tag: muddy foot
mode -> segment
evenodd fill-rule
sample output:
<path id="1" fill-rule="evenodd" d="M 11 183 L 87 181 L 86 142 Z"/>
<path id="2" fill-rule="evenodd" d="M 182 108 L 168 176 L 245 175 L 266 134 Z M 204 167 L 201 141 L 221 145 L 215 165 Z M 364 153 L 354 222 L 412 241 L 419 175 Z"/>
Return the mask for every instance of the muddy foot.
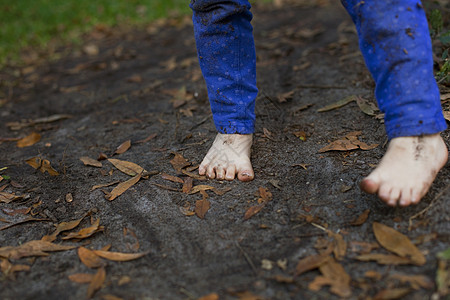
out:
<path id="1" fill-rule="evenodd" d="M 362 190 L 368 193 L 374 194 L 378 194 L 379 198 L 387 204 L 391 206 L 407 206 L 411 204 L 417 204 L 426 193 L 431 185 L 440 169 L 446 164 L 448 157 L 448 151 L 444 142 L 439 134 L 416 137 L 401 137 L 392 139 L 386 153 L 377 167 L 370 175 L 362 180 L 361 185 Z"/>
<path id="2" fill-rule="evenodd" d="M 228 134 L 224 134 L 218 133 L 213 144 L 199 167 L 199 175 L 205 175 L 211 179 L 228 180 L 233 180 L 237 174 L 238 179 L 242 181 L 251 181 L 254 177 L 254 172 L 250 160 L 250 153 L 252 142 L 252 135 Z"/>

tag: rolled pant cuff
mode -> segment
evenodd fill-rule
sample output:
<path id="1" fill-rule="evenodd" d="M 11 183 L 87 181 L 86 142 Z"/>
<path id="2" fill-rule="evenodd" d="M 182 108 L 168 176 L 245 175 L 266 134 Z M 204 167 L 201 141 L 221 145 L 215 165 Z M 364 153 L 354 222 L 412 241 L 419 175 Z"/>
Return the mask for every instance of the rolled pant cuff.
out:
<path id="1" fill-rule="evenodd" d="M 215 126 L 218 132 L 224 134 L 250 134 L 254 133 L 254 123 L 252 122 L 228 121 L 230 122 L 223 123 L 219 123 L 215 122 Z"/>
<path id="2" fill-rule="evenodd" d="M 418 136 L 435 134 L 447 129 L 447 125 L 445 119 L 442 117 L 438 117 L 435 119 L 427 121 L 423 121 L 420 125 L 416 120 L 408 122 L 402 122 L 402 124 L 386 123 L 386 130 L 389 140 L 399 137 Z"/>

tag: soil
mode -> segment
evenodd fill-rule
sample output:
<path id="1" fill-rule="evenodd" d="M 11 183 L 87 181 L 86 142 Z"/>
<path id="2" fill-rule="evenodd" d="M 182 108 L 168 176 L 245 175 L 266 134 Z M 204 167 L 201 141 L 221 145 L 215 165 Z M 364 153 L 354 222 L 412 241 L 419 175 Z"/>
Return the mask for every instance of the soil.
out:
<path id="1" fill-rule="evenodd" d="M 348 246 L 345 257 L 339 261 L 351 278 L 352 299 L 368 299 L 381 291 L 404 287 L 408 292 L 408 299 L 429 299 L 435 292 L 437 287 L 412 289 L 409 284 L 394 280 L 389 275 L 395 274 L 424 275 L 434 282 L 438 268 L 436 254 L 450 247 L 450 194 L 448 190 L 450 169 L 447 164 L 439 174 L 429 193 L 418 205 L 407 208 L 389 208 L 374 196 L 363 194 L 357 185 L 382 157 L 387 142 L 381 120 L 363 113 L 355 102 L 327 112 L 316 112 L 320 108 L 354 94 L 375 103 L 373 92 L 374 85 L 358 49 L 357 37 L 351 21 L 339 3 L 308 1 L 309 5 L 292 4 L 277 8 L 266 5 L 255 5 L 253 22 L 257 49 L 259 93 L 256 110 L 257 118 L 252 158 L 256 178 L 250 183 L 194 180 L 194 185 L 204 184 L 229 191 L 221 196 L 207 190 L 210 208 L 203 219 L 183 214 L 180 206 L 192 210 L 202 194 L 189 194 L 163 188 L 155 184 L 181 189 L 181 184 L 163 179 L 161 172 L 187 179 L 185 174 L 178 174 L 169 162 L 177 152 L 194 165 L 200 163 L 215 135 L 205 87 L 197 61 L 192 25 L 189 19 L 166 20 L 143 29 L 112 29 L 100 27 L 86 37 L 86 45 L 92 46 L 35 67 L 3 69 L 0 95 L 2 99 L 0 137 L 0 168 L 8 167 L 0 173 L 6 177 L 0 185 L 8 184 L 4 191 L 25 196 L 22 200 L 0 204 L 0 220 L 14 223 L 29 217 L 19 213 L 11 217 L 7 212 L 33 206 L 33 217 L 47 220 L 23 223 L 0 231 L 0 246 L 16 246 L 52 233 L 56 224 L 77 219 L 90 212 L 93 220 L 99 218 L 104 230 L 86 239 L 65 241 L 62 232 L 54 243 L 98 249 L 111 244 L 111 252 L 149 252 L 142 258 L 126 262 L 107 261 L 105 282 L 94 298 L 113 295 L 125 299 L 195 299 L 215 292 L 223 299 L 340 299 L 326 286 L 315 292 L 308 286 L 320 273 L 316 269 L 295 277 L 295 268 L 300 259 L 318 253 L 317 243 L 332 239 L 324 229 L 341 234 Z M 29 271 L 1 277 L 1 299 L 85 299 L 89 285 L 72 282 L 68 277 L 76 273 L 96 273 L 80 262 L 75 249 L 37 258 L 24 258 L 13 262 L 31 266 Z M 383 223 L 407 235 L 426 256 L 427 262 L 424 266 L 402 265 L 383 265 L 355 260 L 360 253 L 354 242 L 376 242 L 372 227 L 373 222 Z M 95 185 L 130 179 L 104 160 L 102 168 L 86 166 L 79 160 L 83 155 L 97 159 L 100 153 L 122 160 L 133 162 L 157 174 L 141 180 L 113 201 L 108 201 L 102 189 L 90 190 Z M 380 144 L 376 149 L 318 153 L 319 149 L 353 131 L 361 131 L 360 140 L 370 144 Z M 246 211 L 257 203 L 259 187 L 267 188 L 274 196 L 261 211 L 247 220 L 243 218 Z M 24 161 L 37 156 L 48 160 L 60 175 L 52 176 L 34 169 Z M 35 124 L 15 130 L 6 124 L 56 115 L 71 115 L 58 121 Z M 32 132 L 39 132 L 42 137 L 38 143 L 22 148 L 4 138 L 24 137 Z M 368 218 L 360 227 L 349 224 L 366 210 L 371 210 Z M 116 147 L 131 139 L 131 148 L 124 153 L 114 155 Z M 382 275 L 380 280 L 367 277 L 366 271 L 375 271 Z M 90 226 L 89 218 L 85 218 L 76 230 Z M 279 95 L 293 91 L 286 101 L 280 101 Z M 449 130 L 441 133 L 448 145 Z M 153 139 L 138 144 L 151 134 L 157 134 Z M 286 260 L 286 267 L 276 265 L 278 260 Z M 243 298 L 251 293 L 261 298 Z M 420 216 L 409 219 L 428 207 Z M 114 187 L 104 187 L 106 193 Z"/>

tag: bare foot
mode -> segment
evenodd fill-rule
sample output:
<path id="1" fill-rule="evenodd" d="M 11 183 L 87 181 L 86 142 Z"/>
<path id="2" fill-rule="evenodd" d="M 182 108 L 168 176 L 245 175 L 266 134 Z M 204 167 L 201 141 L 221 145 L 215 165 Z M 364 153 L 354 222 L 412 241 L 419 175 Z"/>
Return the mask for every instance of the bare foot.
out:
<path id="1" fill-rule="evenodd" d="M 250 160 L 250 153 L 252 142 L 252 135 L 250 134 L 243 135 L 239 134 L 224 134 L 218 133 L 210 149 L 205 157 L 199 167 L 199 175 L 205 175 L 212 179 L 216 178 L 220 180 L 233 180 L 237 174 L 238 179 L 242 181 L 251 181 L 254 177 L 254 172 Z"/>
<path id="2" fill-rule="evenodd" d="M 373 194 L 377 193 L 379 198 L 391 206 L 407 206 L 411 204 L 417 204 L 420 200 L 427 192 L 440 169 L 446 164 L 448 157 L 448 151 L 444 142 L 439 134 L 420 136 L 393 138 L 389 145 L 388 149 L 377 168 L 367 177 L 363 179 L 360 185 L 363 191 Z"/>

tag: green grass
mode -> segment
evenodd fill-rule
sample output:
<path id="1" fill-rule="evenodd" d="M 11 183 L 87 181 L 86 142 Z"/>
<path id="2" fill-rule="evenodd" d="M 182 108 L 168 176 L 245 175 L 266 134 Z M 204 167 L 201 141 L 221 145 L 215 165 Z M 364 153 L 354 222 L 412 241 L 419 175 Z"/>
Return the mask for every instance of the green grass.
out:
<path id="1" fill-rule="evenodd" d="M 50 40 L 55 40 L 59 42 L 78 42 L 81 34 L 88 31 L 98 24 L 103 24 L 109 26 L 124 24 L 129 25 L 136 25 L 148 23 L 156 19 L 165 17 L 171 12 L 182 14 L 190 13 L 189 0 L 14 0 L 0 0 L 0 66 L 6 62 L 7 58 L 17 62 L 19 58 L 20 51 L 28 47 L 33 47 L 37 49 L 45 49 Z"/>

